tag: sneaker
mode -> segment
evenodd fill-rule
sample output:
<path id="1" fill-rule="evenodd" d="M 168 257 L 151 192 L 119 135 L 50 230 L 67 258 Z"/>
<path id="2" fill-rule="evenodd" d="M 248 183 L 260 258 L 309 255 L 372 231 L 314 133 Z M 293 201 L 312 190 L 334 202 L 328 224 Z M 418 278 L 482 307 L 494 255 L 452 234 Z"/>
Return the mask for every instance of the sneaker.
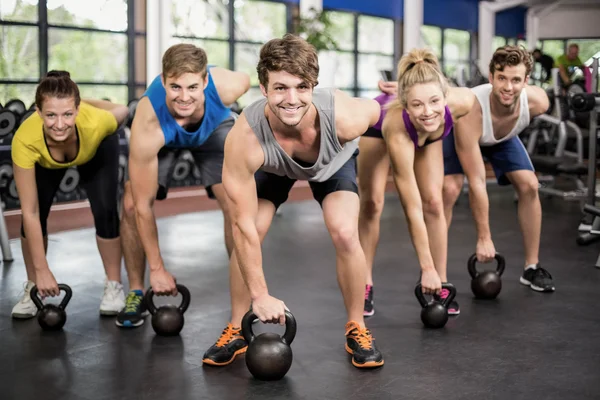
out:
<path id="1" fill-rule="evenodd" d="M 100 314 L 107 316 L 113 316 L 118 314 L 125 306 L 125 297 L 122 284 L 119 282 L 106 280 L 104 288 L 104 292 L 100 307 Z"/>
<path id="2" fill-rule="evenodd" d="M 539 292 L 551 292 L 555 291 L 555 287 L 551 275 L 548 271 L 541 267 L 537 264 L 535 268 L 530 267 L 525 270 L 520 278 L 520 283 L 527 285 L 532 289 Z"/>
<path id="3" fill-rule="evenodd" d="M 374 308 L 373 303 L 374 305 L 373 296 L 373 286 L 371 285 L 366 285 L 365 295 L 364 310 L 363 314 L 365 317 L 369 317 L 373 315 L 374 315 Z"/>
<path id="4" fill-rule="evenodd" d="M 32 318 L 36 316 L 38 311 L 30 296 L 30 292 L 33 287 L 35 283 L 31 281 L 27 281 L 24 285 L 24 293 L 20 300 L 13 308 L 11 314 L 13 318 L 20 319 L 27 319 Z"/>
<path id="5" fill-rule="evenodd" d="M 125 306 L 118 314 L 115 322 L 117 326 L 129 328 L 141 326 L 144 322 L 144 318 L 148 313 L 143 298 L 143 292 L 140 290 L 133 290 L 129 292 L 125 302 Z"/>
<path id="6" fill-rule="evenodd" d="M 222 333 L 217 342 L 208 349 L 205 353 L 202 360 L 204 364 L 216 366 L 224 366 L 233 362 L 237 356 L 246 352 L 248 345 L 241 333 L 241 328 L 235 328 L 229 323 Z"/>
<path id="7" fill-rule="evenodd" d="M 449 305 L 448 308 L 448 315 L 459 315 L 460 311 L 458 303 L 454 300 L 452 300 Z M 448 289 L 442 288 L 440 294 L 438 295 L 434 295 L 435 300 L 440 301 L 445 301 L 445 299 L 449 296 L 450 292 Z"/>
<path id="8" fill-rule="evenodd" d="M 352 363 L 355 367 L 362 368 L 370 368 L 379 367 L 384 364 L 383 356 L 376 346 L 375 341 L 369 329 L 360 327 L 358 323 L 354 321 L 351 321 L 346 324 L 345 331 L 346 341 L 345 348 L 347 352 L 353 355 L 352 359 Z"/>

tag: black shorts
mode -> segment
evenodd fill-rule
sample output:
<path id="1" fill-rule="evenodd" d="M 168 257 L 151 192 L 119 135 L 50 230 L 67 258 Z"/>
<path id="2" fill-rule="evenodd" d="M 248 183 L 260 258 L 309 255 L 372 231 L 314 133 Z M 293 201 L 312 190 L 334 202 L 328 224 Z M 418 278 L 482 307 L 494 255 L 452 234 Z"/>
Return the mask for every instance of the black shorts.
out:
<path id="1" fill-rule="evenodd" d="M 158 184 L 159 186 L 156 197 L 157 201 L 166 199 L 170 183 L 172 179 L 179 157 L 183 151 L 188 150 L 191 154 L 198 169 L 201 185 L 205 187 L 209 198 L 215 198 L 210 186 L 222 183 L 222 173 L 224 154 L 224 146 L 227 135 L 233 126 L 236 120 L 237 114 L 232 113 L 232 115 L 221 123 L 201 146 L 193 148 L 173 148 L 163 147 L 158 154 Z"/>
<path id="2" fill-rule="evenodd" d="M 331 193 L 339 191 L 349 191 L 358 194 L 356 160 L 359 151 L 356 151 L 350 159 L 335 173 L 327 180 L 323 182 L 309 182 L 314 199 L 318 201 L 321 205 L 326 196 Z M 255 173 L 255 177 L 257 189 L 257 198 L 271 201 L 277 208 L 287 200 L 289 192 L 296 181 L 286 176 L 281 176 L 259 170 Z"/>
<path id="3" fill-rule="evenodd" d="M 367 128 L 369 129 L 361 136 L 383 139 L 382 132 L 381 130 L 376 129 L 372 127 Z"/>

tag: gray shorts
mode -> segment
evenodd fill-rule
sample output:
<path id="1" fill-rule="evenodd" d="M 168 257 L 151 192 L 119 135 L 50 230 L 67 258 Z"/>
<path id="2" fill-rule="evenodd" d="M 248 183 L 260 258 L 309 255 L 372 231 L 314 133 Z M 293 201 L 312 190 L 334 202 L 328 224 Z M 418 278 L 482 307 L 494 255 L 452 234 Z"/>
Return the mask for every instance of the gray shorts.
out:
<path id="1" fill-rule="evenodd" d="M 198 169 L 201 185 L 205 187 L 209 198 L 215 199 L 211 186 L 222 183 L 222 172 L 224 156 L 224 147 L 226 136 L 233 126 L 238 115 L 232 112 L 232 115 L 221 123 L 201 146 L 192 148 L 173 148 L 163 147 L 158 154 L 158 183 L 159 185 L 156 197 L 157 200 L 164 200 L 167 196 L 169 185 L 173 177 L 177 162 L 182 152 L 189 151 Z"/>

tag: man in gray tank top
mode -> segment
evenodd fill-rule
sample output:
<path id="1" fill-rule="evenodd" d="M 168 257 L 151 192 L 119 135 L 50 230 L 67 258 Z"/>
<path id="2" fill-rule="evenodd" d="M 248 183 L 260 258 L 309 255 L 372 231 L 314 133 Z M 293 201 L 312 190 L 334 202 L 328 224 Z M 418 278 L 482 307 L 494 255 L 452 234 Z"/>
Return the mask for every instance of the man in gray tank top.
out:
<path id="1" fill-rule="evenodd" d="M 338 90 L 314 89 L 318 82 L 318 59 L 315 49 L 300 37 L 288 34 L 281 39 L 273 39 L 262 47 L 257 68 L 261 90 L 265 98 L 246 107 L 230 132 L 226 142 L 223 175 L 224 187 L 230 201 L 235 249 L 230 266 L 230 283 L 232 307 L 231 320 L 216 343 L 204 355 L 203 362 L 212 365 L 226 365 L 232 362 L 236 355 L 245 352 L 247 344 L 241 335 L 240 322 L 250 306 L 260 321 L 284 324 L 286 305 L 269 294 L 262 266 L 261 243 L 269 228 L 277 208 L 287 199 L 289 191 L 297 180 L 308 180 L 314 197 L 321 205 L 325 222 L 336 250 L 337 274 L 348 316 L 345 328 L 347 353 L 353 354 L 352 364 L 359 368 L 370 368 L 382 366 L 385 361 L 363 319 L 364 288 L 366 261 L 358 236 L 358 219 L 359 203 L 356 179 L 357 138 L 378 121 L 381 106 L 374 100 L 353 98 Z"/>
<path id="2" fill-rule="evenodd" d="M 456 123 L 456 144 L 452 135 L 444 143 L 444 162 L 445 166 L 444 199 L 446 219 L 449 227 L 453 207 L 461 191 L 465 173 L 468 179 L 472 212 L 475 220 L 478 237 L 476 248 L 477 259 L 481 262 L 491 262 L 496 254 L 489 226 L 489 204 L 486 187 L 486 173 L 483 157 L 490 162 L 500 185 L 512 184 L 518 195 L 518 217 L 522 231 L 525 250 L 524 271 L 519 281 L 537 292 L 553 292 L 555 288 L 551 274 L 539 265 L 539 251 L 542 213 L 538 192 L 538 180 L 526 149 L 518 136 L 530 123 L 531 119 L 548 111 L 549 101 L 546 93 L 542 88 L 526 85 L 533 62 L 526 49 L 513 46 L 505 46 L 497 49 L 490 63 L 489 83 L 472 89 L 478 98 L 469 114 Z"/>

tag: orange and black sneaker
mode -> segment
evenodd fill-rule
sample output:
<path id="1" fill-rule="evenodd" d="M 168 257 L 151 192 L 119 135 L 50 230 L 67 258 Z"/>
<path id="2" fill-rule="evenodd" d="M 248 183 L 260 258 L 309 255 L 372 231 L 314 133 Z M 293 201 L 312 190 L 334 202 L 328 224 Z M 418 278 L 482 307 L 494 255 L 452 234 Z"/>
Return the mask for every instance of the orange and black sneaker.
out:
<path id="1" fill-rule="evenodd" d="M 215 344 L 210 347 L 205 353 L 202 361 L 206 364 L 216 366 L 224 366 L 233 362 L 237 355 L 245 353 L 247 349 L 247 343 L 242 334 L 241 333 L 241 328 L 235 328 L 229 323 Z"/>
<path id="2" fill-rule="evenodd" d="M 347 352 L 353 355 L 352 359 L 352 363 L 355 367 L 362 368 L 373 368 L 382 366 L 384 362 L 381 352 L 377 349 L 375 341 L 369 329 L 361 327 L 356 321 L 350 321 L 345 325 L 346 335 L 346 342 L 345 347 Z"/>

